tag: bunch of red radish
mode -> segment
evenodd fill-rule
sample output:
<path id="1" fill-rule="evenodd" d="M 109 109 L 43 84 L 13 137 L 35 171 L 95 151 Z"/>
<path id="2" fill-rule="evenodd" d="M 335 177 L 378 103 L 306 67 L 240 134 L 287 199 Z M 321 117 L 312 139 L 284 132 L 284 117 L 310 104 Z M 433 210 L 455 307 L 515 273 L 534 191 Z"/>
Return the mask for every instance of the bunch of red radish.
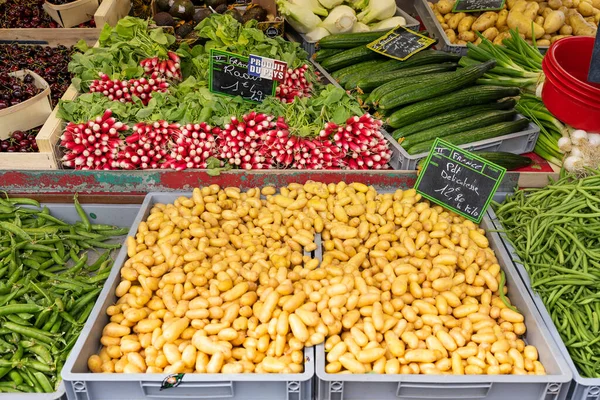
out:
<path id="1" fill-rule="evenodd" d="M 282 116 L 277 119 L 262 113 L 251 112 L 238 119 L 233 116 L 223 129 L 202 123 L 181 125 L 164 121 L 135 124 L 132 135 L 126 136 L 127 126 L 113 119 L 111 111 L 107 110 L 103 116 L 83 124 L 69 123 L 61 139 L 61 145 L 66 149 L 63 164 L 67 167 L 78 169 L 149 169 L 168 168 L 177 170 L 207 168 L 209 159 L 214 157 L 234 167 L 245 169 L 386 169 L 391 156 L 387 141 L 380 132 L 381 122 L 368 114 L 349 118 L 343 126 L 328 122 L 316 137 L 300 137 L 293 134 Z"/>
<path id="2" fill-rule="evenodd" d="M 287 124 L 281 116 L 277 121 L 277 128 L 267 132 L 263 147 L 261 147 L 260 152 L 264 157 L 268 168 L 284 169 L 285 168 L 308 169 L 337 169 L 343 166 L 341 161 L 343 156 L 339 147 L 335 146 L 330 140 L 319 138 L 305 138 L 293 135 L 290 132 Z M 332 129 L 337 130 L 338 126 L 332 123 L 327 123 L 324 129 L 328 130 Z"/>
<path id="3" fill-rule="evenodd" d="M 138 97 L 145 106 L 151 100 L 153 92 L 167 92 L 169 85 L 165 78 L 159 77 L 157 73 L 153 73 L 148 79 L 144 77 L 126 80 L 111 79 L 107 74 L 100 72 L 100 79 L 93 81 L 90 85 L 90 92 L 97 92 L 102 94 L 112 101 L 129 102 L 133 102 L 133 96 Z"/>
<path id="4" fill-rule="evenodd" d="M 243 169 L 265 169 L 270 167 L 265 162 L 265 157 L 260 152 L 266 134 L 277 125 L 273 122 L 273 117 L 265 114 L 257 113 L 253 111 L 243 116 L 242 120 L 239 120 L 235 117 L 231 117 L 231 121 L 225 125 L 223 129 L 219 131 L 217 136 L 218 152 L 217 157 L 233 166 L 237 166 Z"/>
<path id="5" fill-rule="evenodd" d="M 118 152 L 117 158 L 114 164 L 115 168 L 125 169 L 129 170 L 136 169 L 158 169 L 168 160 L 169 152 L 173 137 L 177 135 L 179 131 L 179 124 L 171 124 L 166 121 L 157 121 L 149 123 L 139 123 L 134 126 L 132 135 L 128 136 L 125 140 L 125 147 Z"/>
<path id="6" fill-rule="evenodd" d="M 345 155 L 343 162 L 348 169 L 387 169 L 392 153 L 385 138 L 381 132 L 382 121 L 375 119 L 370 114 L 365 114 L 361 117 L 355 116 L 351 117 L 346 121 L 346 125 L 339 127 L 337 131 L 332 135 L 322 132 L 323 137 L 330 139 L 338 146 L 339 146 Z"/>
<path id="7" fill-rule="evenodd" d="M 181 80 L 182 76 L 180 58 L 176 53 L 169 51 L 167 60 L 160 60 L 159 57 L 153 57 L 142 60 L 139 64 L 144 68 L 144 72 L 148 75 L 151 75 L 155 73 L 164 78 L 176 80 Z"/>
<path id="8" fill-rule="evenodd" d="M 61 146 L 65 147 L 66 151 L 62 161 L 64 166 L 77 169 L 88 170 L 103 170 L 114 169 L 114 162 L 116 158 L 123 141 L 120 137 L 120 134 L 128 129 L 128 126 L 112 117 L 112 110 L 106 110 L 104 114 L 95 119 L 82 124 L 69 123 L 61 137 Z"/>
<path id="9" fill-rule="evenodd" d="M 220 128 L 212 128 L 204 122 L 197 124 L 187 124 L 181 127 L 181 129 L 173 134 L 173 138 L 174 142 L 171 147 L 171 151 L 168 159 L 162 166 L 162 168 L 171 168 L 176 170 L 193 169 L 204 169 L 208 166 L 207 162 L 209 158 L 216 156 L 217 152 L 216 139 L 216 135 L 220 132 Z"/>
<path id="10" fill-rule="evenodd" d="M 310 73 L 307 63 L 295 69 L 288 68 L 283 83 L 277 85 L 275 97 L 284 103 L 292 103 L 295 97 L 310 97 L 313 89 L 313 84 L 306 77 L 306 72 Z"/>

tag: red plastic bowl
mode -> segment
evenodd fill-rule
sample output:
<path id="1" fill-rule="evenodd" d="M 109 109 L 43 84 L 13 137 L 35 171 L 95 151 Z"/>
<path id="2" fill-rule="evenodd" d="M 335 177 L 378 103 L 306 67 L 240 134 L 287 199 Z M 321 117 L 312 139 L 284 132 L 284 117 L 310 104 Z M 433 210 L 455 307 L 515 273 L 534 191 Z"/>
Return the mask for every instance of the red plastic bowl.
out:
<path id="1" fill-rule="evenodd" d="M 586 82 L 589 69 L 594 42 L 594 37 L 569 37 L 556 42 L 551 46 L 544 59 L 542 66 L 546 79 L 542 92 L 542 98 L 549 111 L 562 121 L 576 128 L 592 132 L 600 132 L 600 84 Z"/>

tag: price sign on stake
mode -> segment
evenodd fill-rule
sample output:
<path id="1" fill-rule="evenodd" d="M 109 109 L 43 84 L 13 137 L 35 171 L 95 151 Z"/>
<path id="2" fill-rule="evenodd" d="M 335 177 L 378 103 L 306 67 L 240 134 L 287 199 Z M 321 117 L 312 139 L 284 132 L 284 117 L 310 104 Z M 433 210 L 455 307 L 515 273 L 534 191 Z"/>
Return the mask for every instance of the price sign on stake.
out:
<path id="1" fill-rule="evenodd" d="M 415 185 L 416 190 L 424 197 L 476 223 L 480 222 L 492 198 L 504 176 L 506 169 L 488 161 L 474 154 L 459 148 L 438 138 L 434 143 L 431 151 L 427 158 Z"/>
<path id="2" fill-rule="evenodd" d="M 426 49 L 437 42 L 434 40 L 404 27 L 398 26 L 382 37 L 373 42 L 368 44 L 367 48 L 391 58 L 403 61 L 422 50 Z"/>
<path id="3" fill-rule="evenodd" d="M 471 12 L 488 11 L 499 10 L 503 9 L 506 0 L 457 0 L 453 8 L 453 12 Z"/>
<path id="4" fill-rule="evenodd" d="M 277 85 L 277 81 L 272 79 L 272 75 L 269 79 L 254 75 L 249 72 L 249 58 L 229 52 L 211 49 L 210 55 L 209 76 L 209 88 L 212 93 L 217 93 L 232 97 L 241 96 L 244 100 L 257 103 L 261 102 L 268 96 L 273 96 Z"/>
<path id="5" fill-rule="evenodd" d="M 592 55 L 590 67 L 588 77 L 588 82 L 600 83 L 600 35 L 596 35 L 595 43 Z"/>

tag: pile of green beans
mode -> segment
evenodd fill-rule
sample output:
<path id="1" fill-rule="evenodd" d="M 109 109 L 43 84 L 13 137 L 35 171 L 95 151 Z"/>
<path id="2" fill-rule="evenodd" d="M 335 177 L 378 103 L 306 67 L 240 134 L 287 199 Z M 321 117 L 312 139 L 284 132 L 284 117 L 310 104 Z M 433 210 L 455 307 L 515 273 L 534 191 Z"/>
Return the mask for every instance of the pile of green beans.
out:
<path id="1" fill-rule="evenodd" d="M 80 221 L 74 224 L 69 224 L 52 216 L 47 207 L 40 208 L 38 201 L 25 198 L 0 198 L 0 393 L 36 392 L 41 393 L 56 392 L 60 379 L 60 372 L 69 353 L 76 341 L 110 272 L 112 265 L 111 253 L 122 244 L 106 243 L 109 239 L 126 234 L 128 230 L 106 225 L 92 224 L 75 196 L 74 202 Z M 99 253 L 96 261 L 87 263 Z"/>
<path id="2" fill-rule="evenodd" d="M 582 377 L 600 378 L 600 170 L 589 171 L 590 175 L 580 179 L 573 175 L 564 175 L 544 188 L 519 190 L 500 204 L 495 203 L 494 208 L 506 234 L 521 260 L 517 260 L 528 272 L 533 290 L 539 294 Z"/>

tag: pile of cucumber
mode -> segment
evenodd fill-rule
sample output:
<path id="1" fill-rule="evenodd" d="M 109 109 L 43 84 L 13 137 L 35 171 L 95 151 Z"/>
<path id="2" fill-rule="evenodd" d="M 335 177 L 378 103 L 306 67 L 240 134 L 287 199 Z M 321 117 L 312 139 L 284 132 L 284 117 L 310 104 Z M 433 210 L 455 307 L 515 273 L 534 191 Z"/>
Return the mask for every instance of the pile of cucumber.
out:
<path id="1" fill-rule="evenodd" d="M 353 92 L 365 108 L 384 121 L 389 128 L 394 129 L 392 135 L 411 156 L 429 151 L 434 140 L 439 137 L 458 145 L 489 139 L 524 130 L 528 124 L 527 119 L 519 118 L 514 110 L 515 101 L 507 98 L 518 96 L 520 92 L 519 88 L 477 85 L 477 81 L 496 66 L 495 60 L 491 60 L 463 68 L 458 68 L 459 55 L 429 49 L 421 51 L 404 61 L 393 60 L 370 50 L 365 45 L 382 36 L 382 32 L 333 34 L 321 39 L 315 58 L 342 87 Z"/>

